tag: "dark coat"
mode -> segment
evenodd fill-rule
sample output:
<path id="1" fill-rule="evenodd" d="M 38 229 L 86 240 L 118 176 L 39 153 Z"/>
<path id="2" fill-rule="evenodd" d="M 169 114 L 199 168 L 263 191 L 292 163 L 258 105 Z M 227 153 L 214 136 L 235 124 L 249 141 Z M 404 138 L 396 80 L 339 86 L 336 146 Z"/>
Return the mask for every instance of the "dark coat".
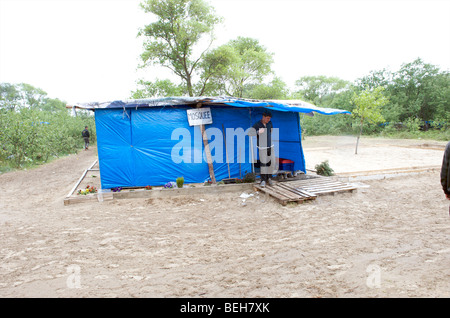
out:
<path id="1" fill-rule="evenodd" d="M 450 195 L 450 142 L 449 142 L 446 147 L 444 153 L 442 165 L 440 177 L 443 190 L 446 195 Z"/>
<path id="2" fill-rule="evenodd" d="M 271 121 L 266 124 L 266 127 L 261 121 L 257 121 L 252 127 L 255 129 L 257 137 L 257 146 L 260 147 L 260 138 L 264 138 L 266 142 L 262 143 L 261 147 L 271 147 L 272 145 L 272 133 L 273 125 Z M 265 128 L 265 132 L 260 135 L 257 131 L 261 128 Z"/>
<path id="3" fill-rule="evenodd" d="M 89 131 L 86 129 L 85 128 L 82 132 L 82 137 L 86 137 L 89 138 L 90 136 Z"/>

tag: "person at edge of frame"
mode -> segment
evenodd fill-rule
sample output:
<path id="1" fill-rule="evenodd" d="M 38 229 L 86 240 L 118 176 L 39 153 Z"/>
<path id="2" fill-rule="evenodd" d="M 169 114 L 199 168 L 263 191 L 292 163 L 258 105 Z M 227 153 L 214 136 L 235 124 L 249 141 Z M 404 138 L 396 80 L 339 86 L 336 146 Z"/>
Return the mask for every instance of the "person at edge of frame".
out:
<path id="1" fill-rule="evenodd" d="M 441 183 L 445 196 L 449 201 L 450 199 L 450 142 L 448 142 L 445 149 L 443 157 L 442 165 L 441 169 L 440 178 Z M 450 205 L 449 207 L 449 216 L 450 214 Z"/>

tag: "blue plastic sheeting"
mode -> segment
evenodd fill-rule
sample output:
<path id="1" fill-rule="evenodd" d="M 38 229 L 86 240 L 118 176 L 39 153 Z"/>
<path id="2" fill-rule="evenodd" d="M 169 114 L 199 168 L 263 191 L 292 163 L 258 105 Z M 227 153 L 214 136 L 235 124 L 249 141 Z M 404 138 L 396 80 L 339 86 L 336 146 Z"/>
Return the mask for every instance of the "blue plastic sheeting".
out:
<path id="1" fill-rule="evenodd" d="M 220 99 L 212 101 L 215 103 L 223 103 L 231 106 L 238 107 L 261 107 L 276 111 L 289 112 L 310 113 L 315 112 L 326 115 L 347 114 L 351 114 L 351 112 L 344 110 L 340 109 L 326 108 L 318 107 L 312 104 L 306 103 L 308 102 L 290 100 L 282 101 L 264 101 L 258 102 L 252 101 L 248 101 L 237 99 Z"/>
<path id="2" fill-rule="evenodd" d="M 95 116 L 99 162 L 102 188 L 159 186 L 183 176 L 186 183 L 200 183 L 210 178 L 208 166 L 204 152 L 204 146 L 199 126 L 189 126 L 186 110 L 191 107 L 153 107 L 149 108 L 104 108 L 95 110 Z M 229 177 L 238 178 L 252 171 L 250 144 L 250 140 L 245 131 L 260 119 L 264 109 L 244 107 L 238 109 L 225 106 L 213 106 L 211 110 L 213 123 L 205 126 L 210 147 L 216 182 Z M 272 121 L 275 128 L 279 128 L 279 141 L 278 157 L 293 160 L 295 164 L 295 170 L 305 171 L 305 164 L 301 141 L 299 117 L 296 112 L 279 111 L 272 109 Z M 226 138 L 226 152 L 222 145 L 224 144 L 223 132 Z M 256 141 L 254 137 L 252 146 L 256 147 Z"/>
<path id="3" fill-rule="evenodd" d="M 326 115 L 347 114 L 351 114 L 350 112 L 342 109 L 324 108 L 299 100 L 264 100 L 262 101 L 236 98 L 232 97 L 170 97 L 127 100 L 119 100 L 110 102 L 98 103 L 92 103 L 73 105 L 77 108 L 93 110 L 109 108 L 110 109 L 116 108 L 127 109 L 132 108 L 136 109 L 143 108 L 166 107 L 181 106 L 195 106 L 199 103 L 205 106 L 219 107 L 224 105 L 247 108 L 249 107 L 258 108 L 267 108 L 275 111 L 308 113 L 312 114 L 315 112 Z"/>
<path id="4" fill-rule="evenodd" d="M 101 177 L 102 188 L 110 188 L 120 186 L 132 186 L 134 182 L 135 173 L 133 165 L 134 159 L 131 138 L 131 120 L 130 122 L 131 111 L 126 112 L 118 110 L 110 111 L 103 110 L 95 113 L 96 130 L 97 138 L 99 162 Z"/>

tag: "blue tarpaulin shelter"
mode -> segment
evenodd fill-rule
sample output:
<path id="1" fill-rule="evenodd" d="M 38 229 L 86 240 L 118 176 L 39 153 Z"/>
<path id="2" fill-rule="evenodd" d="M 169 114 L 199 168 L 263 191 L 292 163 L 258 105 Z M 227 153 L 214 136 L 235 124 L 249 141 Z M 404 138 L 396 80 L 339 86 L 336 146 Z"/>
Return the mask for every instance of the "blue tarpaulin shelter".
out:
<path id="1" fill-rule="evenodd" d="M 101 184 L 103 189 L 118 187 L 143 187 L 149 185 L 163 185 L 182 176 L 187 184 L 203 182 L 211 177 L 210 168 L 212 163 L 214 176 L 217 181 L 228 178 L 238 178 L 252 171 L 252 152 L 256 153 L 255 144 L 246 133 L 246 129 L 250 128 L 254 123 L 261 119 L 263 111 L 269 109 L 272 113 L 273 127 L 279 129 L 276 152 L 278 157 L 294 161 L 294 170 L 306 172 L 304 156 L 302 147 L 300 122 L 298 113 L 334 115 L 339 114 L 350 114 L 350 112 L 338 109 L 321 108 L 299 100 L 275 101 L 261 101 L 224 97 L 170 97 L 162 98 L 116 101 L 105 103 L 78 104 L 72 107 L 95 111 L 95 117 Z M 203 126 L 193 125 L 188 116 L 189 110 L 209 109 L 207 121 Z M 202 136 L 201 128 L 205 129 L 213 161 L 208 161 Z M 225 134 L 226 149 L 219 147 L 224 140 L 222 134 Z"/>

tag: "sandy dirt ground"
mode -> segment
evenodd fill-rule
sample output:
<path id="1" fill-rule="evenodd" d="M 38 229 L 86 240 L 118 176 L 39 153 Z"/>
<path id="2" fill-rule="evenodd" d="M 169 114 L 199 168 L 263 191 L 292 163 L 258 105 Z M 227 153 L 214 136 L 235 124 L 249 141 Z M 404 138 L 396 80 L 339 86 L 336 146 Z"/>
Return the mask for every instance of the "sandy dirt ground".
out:
<path id="1" fill-rule="evenodd" d="M 269 197 L 250 191 L 251 196 L 244 201 L 240 193 L 204 194 L 196 196 L 167 198 L 118 199 L 102 202 L 92 201 L 64 206 L 63 201 L 83 172 L 96 158 L 95 148 L 62 158 L 32 170 L 0 174 L 0 297 L 247 297 L 270 297 L 281 298 L 304 297 L 450 297 L 450 232 L 449 201 L 445 199 L 439 181 L 439 171 L 445 143 L 416 140 L 361 139 L 358 155 L 354 155 L 355 137 L 306 137 L 304 148 L 308 168 L 313 169 L 316 164 L 328 159 L 336 173 L 410 167 L 435 167 L 425 172 L 375 180 L 358 180 L 356 192 L 322 196 L 302 204 L 281 205 Z M 98 176 L 88 175 L 86 182 L 98 183 Z"/>

